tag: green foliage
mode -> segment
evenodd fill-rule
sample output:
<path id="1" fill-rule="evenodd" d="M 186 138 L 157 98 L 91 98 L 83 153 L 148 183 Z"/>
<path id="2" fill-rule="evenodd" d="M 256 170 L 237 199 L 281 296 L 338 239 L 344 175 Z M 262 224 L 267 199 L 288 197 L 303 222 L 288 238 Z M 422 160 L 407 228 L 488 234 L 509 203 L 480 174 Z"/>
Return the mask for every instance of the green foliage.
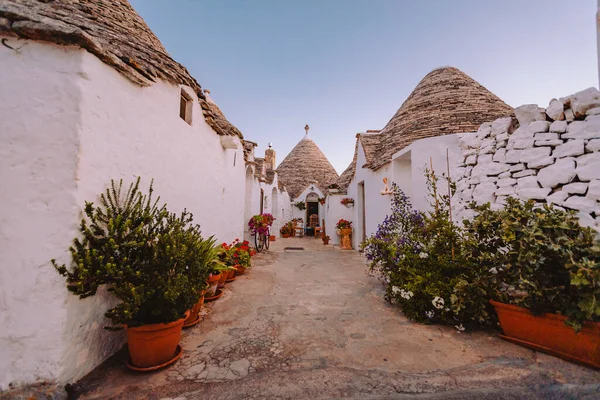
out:
<path id="1" fill-rule="evenodd" d="M 574 211 L 567 212 L 547 205 L 535 207 L 533 201 L 523 202 L 509 197 L 503 210 L 492 211 L 488 205 L 470 205 L 478 214 L 474 220 L 464 222 L 469 236 L 472 260 L 494 272 L 489 284 L 493 290 L 490 297 L 496 300 L 528 308 L 534 313 L 559 313 L 568 317 L 568 324 L 579 330 L 585 320 L 600 321 L 600 246 L 595 231 L 581 226 Z"/>
<path id="2" fill-rule="evenodd" d="M 71 270 L 52 259 L 53 264 L 59 273 L 67 278 L 67 289 L 81 298 L 93 296 L 102 284 L 121 301 L 105 313 L 114 325 L 108 329 L 120 329 L 122 325 L 135 326 L 157 323 L 168 323 L 178 319 L 198 301 L 200 292 L 205 286 L 205 281 L 215 265 L 218 256 L 214 238 L 203 239 L 199 225 L 193 224 L 193 215 L 184 210 L 179 216 L 169 212 L 164 205 L 158 206 L 159 198 L 152 200 L 152 183 L 146 195 L 139 190 L 139 178 L 129 188 L 126 194 L 122 197 L 122 181 L 117 185 L 111 180 L 111 186 L 100 198 L 100 205 L 96 206 L 90 202 L 85 202 L 85 216 L 80 225 L 81 238 L 75 238 L 70 249 L 73 261 Z"/>
<path id="3" fill-rule="evenodd" d="M 300 210 L 305 210 L 306 208 L 306 203 L 302 201 L 299 201 L 294 204 L 294 206 L 295 206 Z"/>

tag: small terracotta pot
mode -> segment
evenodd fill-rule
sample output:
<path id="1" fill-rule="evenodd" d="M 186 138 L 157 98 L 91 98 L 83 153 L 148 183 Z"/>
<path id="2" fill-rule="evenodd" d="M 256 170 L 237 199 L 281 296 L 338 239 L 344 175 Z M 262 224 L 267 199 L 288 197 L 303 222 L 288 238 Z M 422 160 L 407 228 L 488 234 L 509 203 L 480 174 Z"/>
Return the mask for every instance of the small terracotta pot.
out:
<path id="1" fill-rule="evenodd" d="M 329 241 L 330 240 L 323 240 L 324 245 L 328 245 Z"/>
<path id="2" fill-rule="evenodd" d="M 276 241 L 276 236 L 274 235 L 270 235 L 269 240 L 272 242 Z"/>
<path id="3" fill-rule="evenodd" d="M 220 279 L 222 274 L 221 272 L 218 274 L 211 274 L 208 279 L 207 282 L 209 285 L 214 284 L 214 282 L 218 282 Z"/>
<path id="4" fill-rule="evenodd" d="M 290 236 L 290 235 L 286 233 L 287 234 L 282 234 L 282 238 L 289 238 Z"/>
<path id="5" fill-rule="evenodd" d="M 189 315 L 187 311 L 185 317 L 167 324 L 151 324 L 138 327 L 127 327 L 127 335 L 129 354 L 132 365 L 139 368 L 148 368 L 165 364 L 175 357 L 178 344 L 180 340 L 183 324 Z"/>
<path id="6" fill-rule="evenodd" d="M 228 270 L 227 276 L 227 282 L 231 282 L 235 280 L 235 270 Z"/>
<path id="7" fill-rule="evenodd" d="M 527 309 L 512 305 L 490 301 L 497 313 L 504 335 L 499 335 L 503 339 L 566 359 L 600 368 L 600 322 L 585 322 L 581 331 L 577 333 L 570 327 L 564 324 L 566 317 L 554 314 L 547 314 L 538 316 L 534 315 Z"/>
<path id="8" fill-rule="evenodd" d="M 190 314 L 188 318 L 184 321 L 184 328 L 195 325 L 196 324 L 198 320 L 198 316 L 204 303 L 204 296 L 207 290 L 203 290 L 200 294 L 200 296 L 199 300 L 189 312 L 190 312 Z"/>
<path id="9" fill-rule="evenodd" d="M 241 275 L 245 273 L 246 269 L 247 268 L 240 265 L 235 265 L 234 267 L 236 268 L 235 275 Z"/>

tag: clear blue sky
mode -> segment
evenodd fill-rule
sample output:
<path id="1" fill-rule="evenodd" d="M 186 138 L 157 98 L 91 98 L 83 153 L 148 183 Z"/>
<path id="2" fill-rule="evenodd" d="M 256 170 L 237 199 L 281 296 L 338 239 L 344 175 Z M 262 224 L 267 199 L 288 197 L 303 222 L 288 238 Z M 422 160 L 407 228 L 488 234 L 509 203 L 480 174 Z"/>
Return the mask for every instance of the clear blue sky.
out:
<path id="1" fill-rule="evenodd" d="M 176 60 L 185 65 L 202 86 L 211 90 L 211 95 L 230 121 L 239 128 L 247 139 L 259 142 L 257 153 L 261 157 L 268 142 L 273 142 L 279 163 L 303 136 L 305 123 L 311 126 L 310 134 L 340 174 L 348 166 L 353 154 L 355 133 L 371 129 L 382 129 L 419 81 L 430 71 L 439 66 L 452 65 L 462 70 L 512 106 L 530 103 L 546 106 L 551 98 L 567 95 L 597 84 L 595 0 L 341 0 L 132 0 L 132 4 Z"/>

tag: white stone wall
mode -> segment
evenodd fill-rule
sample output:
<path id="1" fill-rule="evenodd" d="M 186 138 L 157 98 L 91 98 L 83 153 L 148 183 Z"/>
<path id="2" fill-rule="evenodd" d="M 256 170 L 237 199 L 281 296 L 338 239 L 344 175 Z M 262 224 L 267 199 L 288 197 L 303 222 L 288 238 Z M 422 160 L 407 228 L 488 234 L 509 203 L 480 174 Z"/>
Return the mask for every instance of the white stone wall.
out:
<path id="1" fill-rule="evenodd" d="M 533 199 L 539 203 L 551 203 L 556 206 L 578 211 L 581 224 L 600 230 L 600 141 L 600 94 L 596 88 L 590 88 L 565 98 L 553 99 L 545 110 L 535 105 L 525 105 L 515 109 L 516 119 L 504 118 L 482 125 L 476 135 L 465 136 L 459 141 L 463 151 L 463 162 L 457 169 L 461 178 L 457 180 L 457 189 L 455 207 L 462 217 L 470 216 L 463 209 L 465 203 L 472 200 L 482 203 L 491 202 L 493 208 L 501 208 L 509 195 L 526 200 Z"/>
<path id="2" fill-rule="evenodd" d="M 327 197 L 325 206 L 326 212 L 326 222 L 325 226 L 327 235 L 331 238 L 330 244 L 336 245 L 340 245 L 340 237 L 336 234 L 336 230 L 335 226 L 340 219 L 344 219 L 352 221 L 354 217 L 353 212 L 354 207 L 349 208 L 341 204 L 340 201 L 344 198 L 349 196 L 346 195 L 330 193 Z"/>
<path id="3" fill-rule="evenodd" d="M 219 136 L 205 123 L 197 99 L 193 103 L 193 122 L 191 126 L 179 117 L 180 87 L 162 82 L 144 88 L 133 84 L 84 50 L 20 41 L 24 45 L 18 53 L 4 47 L 0 52 L 0 85 L 8 94 L 0 108 L 0 133 L 2 141 L 0 163 L 0 184 L 2 189 L 0 267 L 0 390 L 11 384 L 31 383 L 40 380 L 72 382 L 83 376 L 109 356 L 123 344 L 123 334 L 105 331 L 103 314 L 112 300 L 103 294 L 82 301 L 67 292 L 63 279 L 54 270 L 49 261 L 70 262 L 68 247 L 75 236 L 85 200 L 96 200 L 112 178 L 130 182 L 140 175 L 146 188 L 153 177 L 155 190 L 174 212 L 186 208 L 193 213 L 206 236 L 215 235 L 219 241 L 229 241 L 242 236 L 246 222 L 243 215 L 245 199 L 245 166 L 241 145 L 235 150 L 222 149 Z"/>

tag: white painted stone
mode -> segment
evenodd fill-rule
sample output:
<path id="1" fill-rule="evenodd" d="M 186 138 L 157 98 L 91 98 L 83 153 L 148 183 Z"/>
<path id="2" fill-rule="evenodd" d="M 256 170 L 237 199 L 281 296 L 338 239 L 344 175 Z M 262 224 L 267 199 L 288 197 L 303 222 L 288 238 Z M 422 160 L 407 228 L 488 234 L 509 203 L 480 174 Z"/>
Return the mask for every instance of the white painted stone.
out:
<path id="1" fill-rule="evenodd" d="M 516 140 L 513 144 L 513 148 L 516 149 L 529 149 L 534 147 L 534 139 L 532 138 L 530 139 L 522 139 Z"/>
<path id="2" fill-rule="evenodd" d="M 473 170 L 472 175 L 496 176 L 503 172 L 508 171 L 509 165 L 501 163 L 492 162 L 492 163 L 477 164 Z"/>
<path id="3" fill-rule="evenodd" d="M 585 197 L 574 195 L 576 196 L 571 196 L 564 201 L 562 205 L 567 208 L 587 212 L 593 212 L 597 206 L 597 202 L 593 199 Z"/>
<path id="4" fill-rule="evenodd" d="M 512 124 L 512 118 L 510 117 L 502 117 L 504 118 L 499 118 L 494 121 L 491 126 L 491 136 L 495 136 L 496 137 L 501 134 L 506 133 L 508 132 Z"/>
<path id="5" fill-rule="evenodd" d="M 532 134 L 544 132 L 549 132 L 550 122 L 543 120 L 539 121 L 535 121 L 528 125 L 528 126 L 526 130 L 527 133 Z"/>
<path id="6" fill-rule="evenodd" d="M 574 159 L 559 159 L 553 165 L 543 168 L 538 171 L 537 178 L 542 187 L 554 188 L 560 184 L 568 184 L 576 177 L 575 167 L 576 165 Z"/>
<path id="7" fill-rule="evenodd" d="M 496 183 L 498 187 L 512 186 L 516 184 L 517 182 L 517 180 L 509 177 L 510 178 L 502 178 L 497 181 L 497 183 Z"/>
<path id="8" fill-rule="evenodd" d="M 499 180 L 501 178 L 507 178 L 511 177 L 511 172 L 507 171 L 505 172 L 504 172 L 498 175 Z"/>
<path id="9" fill-rule="evenodd" d="M 531 161 L 526 164 L 530 168 L 536 169 L 544 167 L 553 164 L 555 160 L 553 157 L 542 157 Z M 551 148 L 549 147 L 545 147 L 549 149 Z"/>
<path id="10" fill-rule="evenodd" d="M 568 198 L 568 193 L 567 193 L 563 191 L 558 191 L 554 193 L 553 193 L 546 198 L 547 203 L 551 204 L 555 204 L 562 205 L 564 201 Z"/>
<path id="11" fill-rule="evenodd" d="M 573 111 L 570 109 L 565 109 L 564 114 L 565 112 L 565 118 L 567 122 L 571 122 L 574 121 L 575 117 Z"/>
<path id="12" fill-rule="evenodd" d="M 564 118 L 564 107 L 562 102 L 558 100 L 554 99 L 550 101 L 549 105 L 546 109 L 546 113 L 551 119 L 555 121 L 558 120 L 563 120 Z"/>
<path id="13" fill-rule="evenodd" d="M 517 172 L 525 170 L 525 164 L 515 164 L 517 165 L 512 165 L 509 171 L 512 172 Z M 520 159 L 520 156 L 519 157 Z"/>
<path id="14" fill-rule="evenodd" d="M 532 188 L 538 188 L 540 187 L 536 177 L 534 176 L 530 176 L 526 177 L 517 179 L 517 185 L 519 189 Z"/>
<path id="15" fill-rule="evenodd" d="M 562 139 L 596 139 L 600 138 L 600 120 L 594 120 L 590 121 L 575 121 L 568 125 L 568 132 L 562 135 Z"/>
<path id="16" fill-rule="evenodd" d="M 586 145 L 586 150 L 590 152 L 596 152 L 600 151 L 600 139 L 591 139 L 593 140 L 589 140 Z"/>
<path id="17" fill-rule="evenodd" d="M 534 160 L 541 158 L 550 156 L 551 148 L 547 147 L 542 147 L 538 148 L 533 148 L 522 151 L 520 157 L 520 162 L 524 163 L 528 163 Z M 508 160 L 508 154 L 507 157 Z"/>
<path id="18" fill-rule="evenodd" d="M 537 121 L 545 121 L 546 118 L 545 111 L 539 107 L 535 104 L 528 104 L 515 108 L 515 114 L 520 126 L 528 125 L 532 122 Z"/>
<path id="19" fill-rule="evenodd" d="M 559 139 L 559 134 L 555 132 L 538 132 L 540 133 L 535 133 L 534 136 L 535 140 L 555 140 Z"/>
<path id="20" fill-rule="evenodd" d="M 522 188 L 524 189 L 518 188 L 518 196 L 524 200 L 536 199 L 534 200 L 545 200 L 551 190 L 550 188 Z"/>
<path id="21" fill-rule="evenodd" d="M 479 155 L 478 158 L 477 163 L 480 164 L 488 164 L 492 163 L 493 159 L 493 155 L 491 154 L 481 154 L 483 155 Z"/>
<path id="22" fill-rule="evenodd" d="M 580 155 L 584 153 L 584 141 L 581 139 L 576 139 L 574 140 L 568 140 L 563 144 L 555 148 L 552 153 L 552 157 L 560 158 L 572 156 L 576 156 Z"/>
<path id="23" fill-rule="evenodd" d="M 528 176 L 535 175 L 536 173 L 536 171 L 535 170 L 527 169 L 519 172 L 513 173 L 512 176 L 514 178 L 520 178 Z"/>
<path id="24" fill-rule="evenodd" d="M 497 143 L 508 140 L 509 138 L 509 134 L 506 132 L 502 133 L 501 133 L 497 135 L 496 136 L 496 141 Z"/>
<path id="25" fill-rule="evenodd" d="M 600 92 L 595 87 L 591 87 L 582 91 L 578 92 L 571 96 L 570 107 L 574 114 L 576 118 L 585 116 L 586 112 L 589 110 L 600 106 Z"/>
<path id="26" fill-rule="evenodd" d="M 503 148 L 499 148 L 493 155 L 493 161 L 496 162 L 505 162 L 506 151 L 507 150 Z"/>
<path id="27" fill-rule="evenodd" d="M 474 154 L 467 157 L 466 157 L 464 162 L 467 166 L 471 166 L 477 164 L 477 155 Z"/>
<path id="28" fill-rule="evenodd" d="M 566 121 L 554 121 L 550 126 L 549 130 L 550 132 L 563 133 L 567 132 L 567 127 L 568 125 Z"/>
<path id="29" fill-rule="evenodd" d="M 505 162 L 513 164 L 520 163 L 522 151 L 520 150 L 510 150 L 506 152 L 505 157 Z"/>
<path id="30" fill-rule="evenodd" d="M 462 152 L 462 156 L 466 158 L 466 157 L 477 154 L 477 149 L 464 149 Z"/>
<path id="31" fill-rule="evenodd" d="M 468 166 L 465 168 L 464 175 L 466 177 L 470 177 L 472 172 L 473 167 L 472 166 Z"/>
<path id="32" fill-rule="evenodd" d="M 580 181 L 589 181 L 597 179 L 600 179 L 600 153 L 591 153 L 579 157 L 576 159 L 577 165 L 576 173 Z"/>
<path id="33" fill-rule="evenodd" d="M 498 196 L 515 196 L 516 192 L 516 186 L 503 186 L 505 187 L 500 187 L 495 191 L 495 195 Z"/>
<path id="34" fill-rule="evenodd" d="M 476 134 L 466 134 L 459 137 L 459 146 L 464 149 L 471 148 L 478 148 L 481 141 Z"/>
<path id="35" fill-rule="evenodd" d="M 479 126 L 477 133 L 477 137 L 480 139 L 484 139 L 488 137 L 489 137 L 492 132 L 492 127 L 490 123 L 485 123 Z"/>
<path id="36" fill-rule="evenodd" d="M 596 121 L 600 120 L 600 115 L 588 115 L 587 117 L 586 115 L 585 121 Z"/>
<path id="37" fill-rule="evenodd" d="M 497 149 L 499 148 L 503 148 L 507 147 L 507 140 L 501 140 L 496 143 L 496 147 Z"/>
<path id="38" fill-rule="evenodd" d="M 473 193 L 473 200 L 479 203 L 485 203 L 489 202 L 492 203 L 495 201 L 495 197 L 494 193 L 497 189 L 496 185 L 492 182 L 486 182 L 481 184 L 476 187 Z"/>
<path id="39" fill-rule="evenodd" d="M 480 144 L 480 148 L 483 148 L 495 145 L 496 141 L 494 138 L 489 138 L 482 140 Z"/>
<path id="40" fill-rule="evenodd" d="M 587 111 L 586 112 L 586 116 L 595 115 L 600 115 L 600 107 L 594 107 L 596 108 L 592 108 Z"/>
<path id="41" fill-rule="evenodd" d="M 600 200 L 600 180 L 593 180 L 589 182 L 589 186 L 587 194 L 587 197 L 596 200 Z"/>
<path id="42" fill-rule="evenodd" d="M 579 220 L 579 224 L 584 227 L 594 228 L 595 230 L 596 223 L 595 219 L 587 212 L 580 211 L 577 215 L 577 216 Z"/>
<path id="43" fill-rule="evenodd" d="M 572 183 L 562 186 L 561 190 L 567 194 L 585 194 L 587 191 L 588 187 L 588 183 L 584 182 L 574 182 L 576 183 Z"/>
<path id="44" fill-rule="evenodd" d="M 557 140 L 536 140 L 534 144 L 537 147 L 541 147 L 545 146 L 554 147 L 561 146 L 565 142 L 557 138 Z"/>
<path id="45" fill-rule="evenodd" d="M 485 147 L 484 147 L 480 149 L 479 154 L 490 154 L 494 152 L 495 148 L 495 146 L 494 145 L 490 145 Z"/>

